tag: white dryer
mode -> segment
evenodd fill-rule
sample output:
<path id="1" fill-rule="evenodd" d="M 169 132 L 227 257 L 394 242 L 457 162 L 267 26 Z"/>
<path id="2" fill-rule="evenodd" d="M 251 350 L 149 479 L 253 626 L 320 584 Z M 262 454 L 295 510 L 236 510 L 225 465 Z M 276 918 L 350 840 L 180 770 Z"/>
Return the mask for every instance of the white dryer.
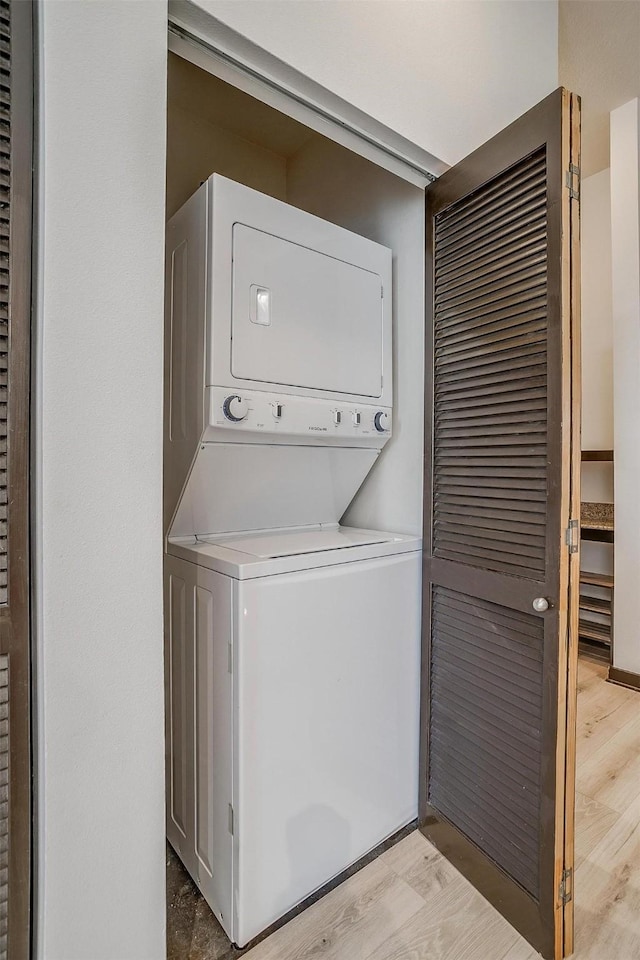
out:
<path id="1" fill-rule="evenodd" d="M 417 815 L 421 543 L 417 537 L 339 526 L 340 519 L 392 433 L 391 332 L 391 253 L 388 249 L 215 175 L 185 205 L 168 224 L 167 260 L 165 502 L 168 530 L 165 571 L 166 623 L 168 837 L 232 941 L 242 946 Z"/>

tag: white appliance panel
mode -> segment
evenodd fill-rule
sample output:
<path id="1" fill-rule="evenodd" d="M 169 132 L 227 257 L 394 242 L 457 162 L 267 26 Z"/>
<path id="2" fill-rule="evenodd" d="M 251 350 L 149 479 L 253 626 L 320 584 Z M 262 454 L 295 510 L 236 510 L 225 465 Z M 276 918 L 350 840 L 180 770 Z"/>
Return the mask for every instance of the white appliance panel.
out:
<path id="1" fill-rule="evenodd" d="M 232 677 L 229 669 L 232 632 L 232 581 L 227 577 L 168 555 L 165 559 L 165 651 L 166 663 L 167 837 L 225 929 L 232 930 L 233 851 L 229 820 L 229 806 L 232 795 Z"/>
<path id="2" fill-rule="evenodd" d="M 348 402 L 379 403 L 381 407 L 392 407 L 392 251 L 383 245 L 214 173 L 198 191 L 199 201 L 208 205 L 208 258 L 200 264 L 208 279 L 206 385 L 233 388 L 234 392 L 254 388 L 297 396 L 321 397 Z"/>
<path id="3" fill-rule="evenodd" d="M 273 551 L 271 557 L 263 557 L 235 548 L 234 536 L 191 537 L 167 541 L 167 553 L 239 580 L 243 580 L 313 569 L 343 562 L 351 563 L 421 550 L 422 540 L 416 536 L 374 531 L 330 524 L 311 527 L 264 531 L 270 542 L 266 549 Z M 290 542 L 299 552 L 290 553 L 278 548 L 291 535 L 296 539 Z M 332 547 L 338 540 L 342 543 L 348 541 L 350 547 Z M 309 550 L 304 548 L 313 539 L 317 549 Z M 254 533 L 256 539 L 263 539 L 258 531 Z"/>
<path id="4" fill-rule="evenodd" d="M 171 525 L 170 538 L 178 538 L 323 523 L 337 523 L 378 456 L 379 450 L 366 448 L 297 446 L 227 443 L 205 443 L 200 446 Z"/>
<path id="5" fill-rule="evenodd" d="M 204 429 L 204 371 L 207 243 L 207 208 L 199 192 L 192 196 L 167 225 L 165 277 L 164 432 L 165 463 L 164 480 L 164 524 L 166 529 L 178 499 L 198 442 Z"/>
<path id="6" fill-rule="evenodd" d="M 392 409 L 376 404 L 351 403 L 307 397 L 296 397 L 256 390 L 230 392 L 229 388 L 211 387 L 207 389 L 208 422 L 203 439 L 230 441 L 236 436 L 238 442 L 311 443 L 319 445 L 341 445 L 382 447 L 392 434 Z M 234 420 L 225 411 L 228 405 Z"/>
<path id="7" fill-rule="evenodd" d="M 300 530 L 288 532 L 272 531 L 261 535 L 243 536 L 235 536 L 214 541 L 220 546 L 230 548 L 260 559 L 278 558 L 310 553 L 349 549 L 355 546 L 365 546 L 388 542 L 396 539 L 390 534 L 338 527 L 330 530 Z M 340 557 L 335 557 L 333 562 L 340 562 Z"/>
<path id="8" fill-rule="evenodd" d="M 415 553 L 236 583 L 238 616 L 234 641 L 236 714 L 234 793 L 237 920 L 234 939 L 241 945 L 416 816 L 418 783 L 419 678 L 421 554 Z"/>
<path id="9" fill-rule="evenodd" d="M 167 782 L 167 813 L 170 834 L 180 843 L 194 832 L 193 816 L 191 782 L 193 775 L 193 746 L 189 737 L 189 725 L 185 721 L 187 714 L 187 705 L 192 695 L 190 680 L 193 670 L 193 665 L 188 637 L 193 630 L 186 580 L 175 573 L 169 575 L 165 585 L 165 607 L 167 615 L 166 660 L 166 673 L 168 698 L 166 715 L 167 725 L 167 742 L 170 746 L 168 757 Z"/>
<path id="10" fill-rule="evenodd" d="M 382 277 L 376 273 L 283 238 L 237 222 L 233 227 L 232 374 L 239 379 L 378 398 L 382 395 L 383 326 Z"/>

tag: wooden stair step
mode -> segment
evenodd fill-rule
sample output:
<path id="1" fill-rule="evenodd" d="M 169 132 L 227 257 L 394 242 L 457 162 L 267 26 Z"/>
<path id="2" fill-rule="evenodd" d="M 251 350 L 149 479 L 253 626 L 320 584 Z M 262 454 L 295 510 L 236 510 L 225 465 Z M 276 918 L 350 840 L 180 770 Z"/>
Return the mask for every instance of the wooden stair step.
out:
<path id="1" fill-rule="evenodd" d="M 581 450 L 581 456 L 582 462 L 613 462 L 614 458 L 614 450 L 591 450 Z"/>
<path id="2" fill-rule="evenodd" d="M 594 597 L 580 595 L 579 602 L 579 609 L 610 616 L 611 614 L 612 603 L 611 599 L 605 599 Z"/>
<path id="3" fill-rule="evenodd" d="M 613 588 L 614 584 L 614 579 L 612 575 L 584 571 L 580 571 L 580 582 L 586 584 L 594 585 L 609 588 Z"/>
<path id="4" fill-rule="evenodd" d="M 609 626 L 596 623 L 589 621 L 579 620 L 579 636 L 591 639 L 598 640 L 602 642 L 610 643 L 611 633 Z"/>
<path id="5" fill-rule="evenodd" d="M 579 642 L 579 647 L 580 655 L 593 659 L 606 664 L 610 664 L 611 655 L 610 642 L 597 641 L 580 637 Z"/>

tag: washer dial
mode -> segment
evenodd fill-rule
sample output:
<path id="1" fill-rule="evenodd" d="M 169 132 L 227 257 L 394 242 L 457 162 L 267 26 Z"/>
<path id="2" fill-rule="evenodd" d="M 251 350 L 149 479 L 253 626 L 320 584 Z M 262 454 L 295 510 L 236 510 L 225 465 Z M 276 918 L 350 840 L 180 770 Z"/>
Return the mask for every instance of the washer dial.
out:
<path id="1" fill-rule="evenodd" d="M 374 416 L 374 425 L 375 429 L 379 432 L 386 432 L 388 429 L 389 416 L 387 412 L 382 411 L 378 411 Z"/>
<path id="2" fill-rule="evenodd" d="M 248 406 L 247 401 L 237 395 L 231 395 L 226 398 L 223 403 L 223 413 L 226 418 L 232 422 L 239 422 L 245 419 L 248 413 Z"/>

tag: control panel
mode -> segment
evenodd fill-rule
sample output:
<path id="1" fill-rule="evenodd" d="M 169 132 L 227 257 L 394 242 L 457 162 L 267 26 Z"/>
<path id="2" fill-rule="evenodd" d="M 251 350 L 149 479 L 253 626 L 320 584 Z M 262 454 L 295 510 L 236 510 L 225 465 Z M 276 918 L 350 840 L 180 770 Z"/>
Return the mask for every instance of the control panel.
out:
<path id="1" fill-rule="evenodd" d="M 209 427 L 229 429 L 241 433 L 252 433 L 304 437 L 311 441 L 330 442 L 337 438 L 354 441 L 361 438 L 383 443 L 391 434 L 391 410 L 385 407 L 296 396 L 287 396 L 258 391 L 235 392 L 227 387 L 208 387 Z"/>

